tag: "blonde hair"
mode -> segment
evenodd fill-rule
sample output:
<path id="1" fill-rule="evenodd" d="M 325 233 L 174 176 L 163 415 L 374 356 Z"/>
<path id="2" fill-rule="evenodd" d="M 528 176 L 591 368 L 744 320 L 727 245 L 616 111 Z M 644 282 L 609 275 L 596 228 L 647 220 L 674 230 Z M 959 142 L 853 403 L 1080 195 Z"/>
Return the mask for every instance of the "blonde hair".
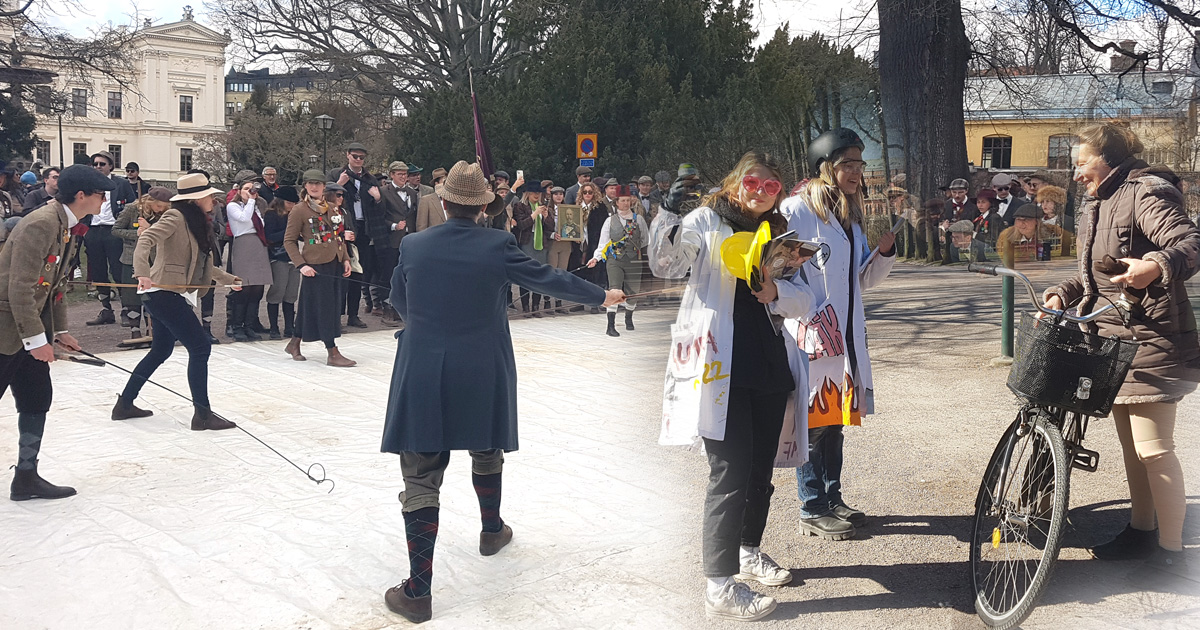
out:
<path id="1" fill-rule="evenodd" d="M 146 220 L 155 221 L 167 210 L 171 207 L 170 202 L 163 202 L 158 200 L 146 193 L 135 201 L 138 216 Z"/>
<path id="2" fill-rule="evenodd" d="M 1036 200 L 1039 204 L 1044 201 L 1051 201 L 1055 203 L 1059 209 L 1065 207 L 1067 200 L 1066 191 L 1059 187 L 1051 185 L 1047 185 L 1039 188 L 1038 192 L 1036 196 Z"/>
<path id="3" fill-rule="evenodd" d="M 772 155 L 762 152 L 751 151 L 746 153 L 725 177 L 717 190 L 704 199 L 703 205 L 711 208 L 717 201 L 723 201 L 745 213 L 741 202 L 738 197 L 742 186 L 742 180 L 749 172 L 757 167 L 762 167 L 770 171 L 772 177 L 780 181 L 781 189 L 769 211 L 763 215 L 764 220 L 769 220 L 776 235 L 785 232 L 787 223 L 779 209 L 785 196 L 782 187 L 783 177 L 777 162 Z"/>
<path id="4" fill-rule="evenodd" d="M 1146 147 L 1130 128 L 1110 123 L 1097 123 L 1088 126 L 1081 130 L 1079 134 L 1080 143 L 1087 145 L 1097 154 L 1101 156 L 1110 167 L 1116 167 L 1130 157 L 1142 153 Z"/>
<path id="5" fill-rule="evenodd" d="M 853 195 L 846 195 L 837 184 L 835 165 L 843 150 L 820 164 L 817 176 L 809 180 L 800 193 L 808 206 L 822 221 L 829 224 L 831 215 L 836 216 L 843 229 L 848 232 L 855 223 L 865 230 L 863 209 L 865 204 L 862 182 Z"/>

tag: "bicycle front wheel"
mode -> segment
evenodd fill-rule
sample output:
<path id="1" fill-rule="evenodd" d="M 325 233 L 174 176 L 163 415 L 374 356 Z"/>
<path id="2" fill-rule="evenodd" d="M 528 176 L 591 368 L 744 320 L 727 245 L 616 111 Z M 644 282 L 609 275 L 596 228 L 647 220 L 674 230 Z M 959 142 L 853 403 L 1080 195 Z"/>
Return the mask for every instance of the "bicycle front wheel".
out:
<path id="1" fill-rule="evenodd" d="M 1067 460 L 1062 433 L 1044 410 L 1035 408 L 1022 412 L 1005 433 L 990 461 L 977 496 L 971 552 L 971 560 L 978 616 L 990 627 L 1007 630 L 1024 621 L 1032 611 L 1046 584 L 1059 552 L 1066 516 L 1070 464 Z"/>

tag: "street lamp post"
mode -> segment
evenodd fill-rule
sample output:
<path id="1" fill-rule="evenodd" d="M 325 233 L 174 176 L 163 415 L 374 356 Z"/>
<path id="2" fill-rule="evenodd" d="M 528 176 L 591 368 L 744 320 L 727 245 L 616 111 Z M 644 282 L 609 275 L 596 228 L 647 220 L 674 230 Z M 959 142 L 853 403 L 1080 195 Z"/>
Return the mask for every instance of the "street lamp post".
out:
<path id="1" fill-rule="evenodd" d="M 334 118 L 326 114 L 322 114 L 314 117 L 322 131 L 322 171 L 327 173 L 327 133 L 334 123 Z"/>

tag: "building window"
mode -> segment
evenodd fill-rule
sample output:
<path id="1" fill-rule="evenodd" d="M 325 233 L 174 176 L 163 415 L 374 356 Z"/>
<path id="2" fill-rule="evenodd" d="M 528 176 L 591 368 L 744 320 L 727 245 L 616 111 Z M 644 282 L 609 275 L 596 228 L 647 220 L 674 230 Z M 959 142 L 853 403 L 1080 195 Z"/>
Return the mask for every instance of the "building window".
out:
<path id="1" fill-rule="evenodd" d="M 311 110 L 311 103 L 308 101 L 301 101 L 300 106 L 300 112 L 303 114 L 309 114 Z"/>
<path id="2" fill-rule="evenodd" d="M 116 169 L 120 169 L 123 163 L 122 158 L 122 145 L 108 145 L 108 152 L 112 154 L 115 162 L 114 167 Z"/>
<path id="3" fill-rule="evenodd" d="M 89 155 L 87 145 L 86 143 L 73 143 L 73 150 L 72 148 L 73 156 L 72 160 L 76 160 L 81 155 L 86 159 Z M 90 166 L 90 159 L 88 163 Z"/>
<path id="4" fill-rule="evenodd" d="M 193 104 L 194 100 L 192 96 L 179 96 L 179 122 L 185 122 L 189 123 L 193 122 Z"/>
<path id="5" fill-rule="evenodd" d="M 987 169 L 1006 169 L 1011 168 L 1012 144 L 1012 138 L 1008 136 L 989 136 L 983 138 L 983 150 L 981 160 L 981 167 Z"/>
<path id="6" fill-rule="evenodd" d="M 53 97 L 49 86 L 38 86 L 34 88 L 34 97 L 35 113 L 46 115 L 53 113 L 51 105 Z"/>
<path id="7" fill-rule="evenodd" d="M 50 142 L 40 140 L 35 142 L 35 160 L 42 163 L 44 165 L 48 165 L 50 162 Z"/>
<path id="8" fill-rule="evenodd" d="M 113 119 L 122 119 L 122 96 L 121 92 L 110 92 L 108 94 L 108 118 Z"/>
<path id="9" fill-rule="evenodd" d="M 1063 135 L 1055 135 L 1049 137 L 1048 151 L 1047 168 L 1054 169 L 1066 170 L 1071 168 L 1079 142 L 1079 138 L 1073 135 L 1065 134 Z"/>
<path id="10" fill-rule="evenodd" d="M 1173 94 L 1174 90 L 1174 82 L 1167 80 L 1165 81 L 1154 81 L 1151 86 L 1151 93 L 1157 95 L 1163 95 L 1168 96 Z"/>
<path id="11" fill-rule="evenodd" d="M 225 113 L 227 117 L 233 116 L 236 112 L 236 104 L 233 102 L 226 102 L 225 107 Z"/>
<path id="12" fill-rule="evenodd" d="M 276 104 L 276 115 L 283 115 L 286 111 L 286 105 L 281 102 Z"/>
<path id="13" fill-rule="evenodd" d="M 189 148 L 180 148 L 180 171 L 187 172 L 193 168 L 193 149 Z"/>
<path id="14" fill-rule="evenodd" d="M 87 113 L 87 90 L 85 89 L 76 88 L 72 90 L 72 112 L 74 117 L 86 117 Z"/>
<path id="15" fill-rule="evenodd" d="M 236 105 L 236 110 L 239 112 L 243 111 L 243 106 L 245 105 L 241 102 L 237 102 Z"/>
<path id="16" fill-rule="evenodd" d="M 318 89 L 324 90 L 325 88 L 326 90 L 326 83 L 324 82 L 319 82 L 318 85 Z"/>

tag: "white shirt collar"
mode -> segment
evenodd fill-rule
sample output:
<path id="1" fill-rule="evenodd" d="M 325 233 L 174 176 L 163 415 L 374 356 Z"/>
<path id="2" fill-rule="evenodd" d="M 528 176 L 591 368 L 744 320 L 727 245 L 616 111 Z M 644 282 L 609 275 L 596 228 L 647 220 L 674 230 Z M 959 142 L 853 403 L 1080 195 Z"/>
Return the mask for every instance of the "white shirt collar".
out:
<path id="1" fill-rule="evenodd" d="M 66 216 L 67 220 L 67 225 L 68 229 L 74 228 L 78 224 L 78 220 L 66 204 L 61 206 Z"/>

